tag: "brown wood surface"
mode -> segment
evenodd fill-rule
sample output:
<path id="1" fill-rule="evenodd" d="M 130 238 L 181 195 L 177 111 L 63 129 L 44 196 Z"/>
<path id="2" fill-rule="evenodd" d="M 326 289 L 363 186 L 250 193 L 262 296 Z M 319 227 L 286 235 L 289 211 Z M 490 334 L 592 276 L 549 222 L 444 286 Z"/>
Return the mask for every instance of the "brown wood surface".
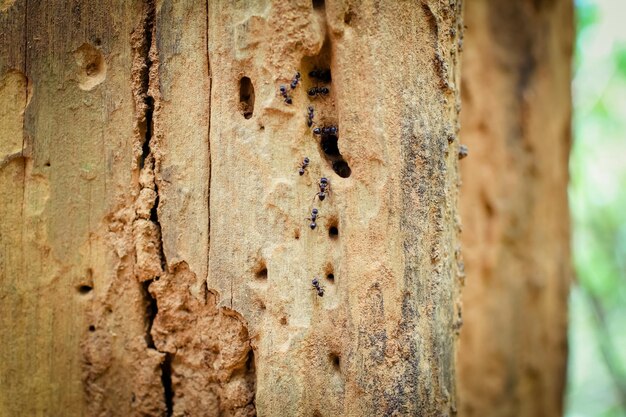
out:
<path id="1" fill-rule="evenodd" d="M 477 0 L 466 3 L 462 80 L 461 141 L 469 146 L 469 157 L 462 162 L 460 209 L 463 222 L 462 238 L 466 277 L 463 293 L 463 324 L 459 347 L 459 384 L 460 414 L 464 416 L 562 416 L 567 346 L 567 302 L 571 268 L 569 262 L 569 221 L 567 199 L 568 160 L 571 137 L 571 63 L 573 36 L 572 2 L 568 0 L 503 2 L 496 0 Z"/>
<path id="2" fill-rule="evenodd" d="M 455 341 L 461 324 L 460 293 L 462 278 L 457 206 L 460 91 L 459 61 L 463 33 L 460 2 L 287 1 L 34 1 L 2 1 L 0 11 L 0 415 L 137 416 L 305 416 L 452 415 L 456 413 Z M 487 0 L 468 4 L 467 62 L 463 74 L 465 106 L 463 141 L 469 145 L 470 157 L 464 162 L 462 206 L 467 285 L 461 359 L 462 415 L 557 415 L 562 385 L 567 264 L 566 165 L 569 134 L 569 66 L 572 33 L 559 16 L 572 17 L 568 1 L 512 2 L 513 7 Z M 337 125 L 339 154 L 329 155 L 306 123 L 308 105 L 315 107 L 314 127 Z M 287 105 L 278 88 L 289 84 L 297 70 L 302 76 Z M 330 68 L 333 80 L 325 84 L 307 76 L 313 68 Z M 323 202 L 315 197 L 321 176 L 329 178 L 331 193 Z M 311 99 L 308 88 L 328 86 L 329 95 Z M 315 206 L 321 214 L 313 231 L 307 219 Z M 298 175 L 298 165 L 306 155 L 311 162 L 303 176 Z M 310 282 L 318 277 L 325 294 L 320 298 Z"/>

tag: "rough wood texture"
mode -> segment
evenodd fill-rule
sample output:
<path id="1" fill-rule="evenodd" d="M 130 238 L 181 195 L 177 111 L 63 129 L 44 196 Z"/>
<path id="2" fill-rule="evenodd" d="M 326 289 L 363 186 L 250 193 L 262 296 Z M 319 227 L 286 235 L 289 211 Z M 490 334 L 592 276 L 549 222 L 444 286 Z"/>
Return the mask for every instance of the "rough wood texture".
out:
<path id="1" fill-rule="evenodd" d="M 461 29 L 460 2 L 425 2 L 275 1 L 232 2 L 116 1 L 112 3 L 17 0 L 0 6 L 0 122 L 0 216 L 0 329 L 4 343 L 0 347 L 0 415 L 142 415 L 279 416 L 451 415 L 456 410 L 454 347 L 458 325 L 457 175 L 458 51 Z M 338 150 L 314 136 L 305 121 L 308 105 L 314 105 L 316 126 L 338 125 Z M 289 83 L 297 70 L 303 75 L 287 106 L 277 90 Z M 306 74 L 316 67 L 332 70 L 332 83 L 317 83 Z M 321 176 L 329 178 L 332 193 L 322 202 L 314 198 Z M 328 85 L 329 96 L 310 99 L 307 88 Z M 314 231 L 306 218 L 315 205 L 321 213 Z M 298 176 L 297 165 L 305 155 L 312 160 L 304 176 Z M 326 293 L 320 298 L 310 282 L 318 276 Z"/>
<path id="2" fill-rule="evenodd" d="M 132 279 L 132 255 L 122 234 L 127 229 L 121 214 L 133 199 L 133 149 L 135 145 L 131 73 L 132 55 L 130 34 L 141 23 L 142 7 L 140 2 L 121 1 L 106 5 L 95 2 L 35 2 L 17 1 L 6 5 L 0 13 L 2 21 L 1 77 L 5 82 L 1 97 L 2 118 L 10 121 L 11 130 L 2 129 L 2 173 L 0 209 L 2 213 L 1 311 L 2 330 L 0 385 L 1 415 L 97 415 L 96 411 L 88 412 L 83 377 L 90 380 L 102 374 L 117 374 L 118 382 L 92 394 L 104 399 L 122 415 L 130 415 L 130 398 L 135 386 L 146 384 L 138 368 L 147 367 L 160 388 L 159 357 L 146 350 L 144 308 L 141 284 Z M 95 308 L 92 302 L 106 296 L 114 302 Z M 99 340 L 97 348 L 81 348 L 81 342 Z M 155 391 L 157 402 L 164 396 Z"/>
<path id="3" fill-rule="evenodd" d="M 456 279 L 455 224 L 457 146 L 454 141 L 457 46 L 460 11 L 457 4 L 391 2 L 364 5 L 338 1 L 316 2 L 276 1 L 243 6 L 212 1 L 209 11 L 209 47 L 213 86 L 211 97 L 211 225 L 208 287 L 218 290 L 220 307 L 243 314 L 251 332 L 256 364 L 256 404 L 259 415 L 440 415 L 454 410 L 454 343 Z M 329 159 L 304 122 L 309 104 L 314 105 L 317 125 L 338 125 L 338 149 L 352 171 L 348 179 L 334 173 Z M 331 69 L 330 95 L 309 100 L 306 90 L 317 84 L 306 75 L 315 67 Z M 250 106 L 240 106 L 238 90 L 242 76 L 251 78 L 255 100 L 252 118 L 245 118 Z M 278 92 L 280 84 L 289 85 L 297 70 L 303 75 L 301 86 L 289 91 L 294 105 L 286 105 Z M 313 199 L 321 176 L 329 177 L 333 193 L 322 202 Z M 314 206 L 322 216 L 317 230 L 309 230 L 305 219 Z M 297 164 L 307 155 L 312 161 L 304 177 L 297 176 Z M 318 298 L 310 282 L 318 276 L 326 292 Z M 339 235 L 329 235 L 330 228 L 336 227 Z"/>
<path id="4" fill-rule="evenodd" d="M 467 279 L 463 295 L 463 325 L 459 349 L 459 391 L 461 416 L 561 416 L 566 354 L 566 306 L 571 269 L 569 263 L 569 223 L 566 192 L 570 138 L 570 71 L 573 37 L 571 0 L 523 1 L 476 0 L 467 3 L 462 72 L 462 142 L 469 146 L 470 156 L 462 162 L 461 213 L 463 221 L 462 241 Z"/>

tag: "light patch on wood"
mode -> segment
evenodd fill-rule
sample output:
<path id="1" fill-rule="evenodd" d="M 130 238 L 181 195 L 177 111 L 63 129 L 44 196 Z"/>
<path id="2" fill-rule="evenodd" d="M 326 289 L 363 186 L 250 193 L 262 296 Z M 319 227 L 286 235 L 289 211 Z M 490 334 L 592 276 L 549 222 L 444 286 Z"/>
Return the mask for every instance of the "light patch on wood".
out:
<path id="1" fill-rule="evenodd" d="M 106 79 L 107 67 L 104 57 L 101 51 L 90 44 L 84 43 L 73 53 L 78 70 L 77 76 L 79 88 L 86 91 L 91 90 L 101 83 Z"/>

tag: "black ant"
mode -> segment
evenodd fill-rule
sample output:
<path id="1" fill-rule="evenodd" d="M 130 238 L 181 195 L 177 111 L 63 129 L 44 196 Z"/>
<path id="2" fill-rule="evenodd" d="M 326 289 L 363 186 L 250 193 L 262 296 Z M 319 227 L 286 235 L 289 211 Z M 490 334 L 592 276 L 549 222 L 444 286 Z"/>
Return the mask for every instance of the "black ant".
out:
<path id="1" fill-rule="evenodd" d="M 310 227 L 313 231 L 317 226 L 316 221 L 318 217 L 318 210 L 319 209 L 313 208 L 311 212 L 311 217 L 306 218 L 306 219 L 311 221 L 310 226 Z"/>
<path id="2" fill-rule="evenodd" d="M 307 126 L 310 127 L 313 125 L 314 111 L 314 110 L 313 106 L 308 106 L 307 122 Z"/>
<path id="3" fill-rule="evenodd" d="M 324 294 L 324 290 L 321 286 L 318 279 L 316 278 L 315 277 L 312 281 L 312 284 L 314 288 L 317 292 L 318 296 L 322 297 Z"/>
<path id="4" fill-rule="evenodd" d="M 296 72 L 296 73 L 290 85 L 291 89 L 295 89 L 296 88 L 301 76 L 299 72 Z"/>
<path id="5" fill-rule="evenodd" d="M 315 200 L 315 197 L 319 197 L 319 200 L 322 201 L 325 199 L 326 195 L 330 195 L 330 184 L 327 178 L 326 177 L 322 177 L 318 185 L 320 190 L 319 192 L 315 194 L 314 198 Z"/>
<path id="6" fill-rule="evenodd" d="M 318 79 L 319 80 L 323 82 L 330 82 L 331 80 L 331 73 L 330 69 L 315 69 L 309 72 L 309 77 Z"/>
<path id="7" fill-rule="evenodd" d="M 287 94 L 287 90 L 285 86 L 281 84 L 280 89 L 280 93 L 284 99 L 284 102 L 287 104 L 292 104 L 292 98 Z"/>
<path id="8" fill-rule="evenodd" d="M 304 175 L 306 167 L 308 166 L 310 161 L 308 157 L 304 157 L 303 161 L 302 162 L 298 171 L 299 175 Z"/>
<path id="9" fill-rule="evenodd" d="M 309 92 L 307 92 L 310 97 L 314 97 L 318 95 L 325 95 L 329 94 L 329 88 L 325 87 L 312 87 L 312 88 L 307 91 Z"/>
<path id="10" fill-rule="evenodd" d="M 320 128 L 318 127 L 313 130 L 313 133 L 316 135 L 328 136 L 331 135 L 336 135 L 339 129 L 335 126 L 325 126 Z"/>
<path id="11" fill-rule="evenodd" d="M 468 156 L 469 152 L 468 147 L 465 145 L 461 144 L 459 147 L 459 151 L 458 156 L 459 159 L 462 159 Z"/>

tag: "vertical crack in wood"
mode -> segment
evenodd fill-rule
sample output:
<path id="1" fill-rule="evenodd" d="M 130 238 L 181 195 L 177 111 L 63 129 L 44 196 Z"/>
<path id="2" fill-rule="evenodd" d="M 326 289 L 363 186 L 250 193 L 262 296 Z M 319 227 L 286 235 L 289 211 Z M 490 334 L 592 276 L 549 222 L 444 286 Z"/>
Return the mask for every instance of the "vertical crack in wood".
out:
<path id="1" fill-rule="evenodd" d="M 142 52 L 144 63 L 141 84 L 141 93 L 144 97 L 143 115 L 140 119 L 145 120 L 144 136 L 142 146 L 142 153 L 139 161 L 140 169 L 150 171 L 150 177 L 154 178 L 157 169 L 156 144 L 152 141 L 155 136 L 154 127 L 154 118 L 156 102 L 153 92 L 158 91 L 158 80 L 155 76 L 156 72 L 153 67 L 156 57 L 156 40 L 154 36 L 156 21 L 156 9 L 155 0 L 145 0 L 145 14 Z M 149 213 L 149 220 L 153 225 L 154 232 L 152 236 L 160 265 L 160 270 L 155 267 L 158 272 L 152 279 L 145 281 L 143 295 L 148 306 L 146 310 L 146 340 L 149 348 L 156 350 L 164 355 L 160 367 L 165 409 L 165 415 L 169 417 L 173 414 L 173 404 L 174 394 L 171 376 L 171 357 L 169 353 L 160 351 L 154 342 L 151 332 L 158 313 L 157 300 L 152 294 L 149 287 L 167 268 L 167 263 L 164 252 L 161 229 L 158 212 L 160 199 L 158 181 L 153 180 L 152 184 L 154 192 L 153 203 Z"/>
<path id="2" fill-rule="evenodd" d="M 25 0 L 24 25 L 24 35 L 23 40 L 24 44 L 23 65 L 23 73 L 26 78 L 25 93 L 25 106 L 28 106 L 28 87 L 29 79 L 27 70 L 28 56 L 28 0 Z M 26 199 L 27 169 L 26 161 L 24 159 L 22 182 L 22 195 L 21 218 L 24 225 Z M 26 119 L 25 115 L 26 111 L 25 109 L 22 118 L 22 143 L 21 156 L 25 158 L 26 136 Z M 22 225 L 21 242 L 21 248 L 25 247 L 23 226 Z"/>
<path id="3" fill-rule="evenodd" d="M 211 189 L 211 175 L 213 167 L 211 159 L 211 99 L 212 89 L 211 66 L 209 50 L 209 0 L 206 0 L 205 5 L 206 16 L 205 37 L 206 44 L 205 45 L 205 49 L 209 82 L 208 101 L 208 111 L 209 109 L 207 128 L 207 141 L 208 163 L 209 165 L 207 183 L 208 181 L 207 194 L 207 213 L 208 221 L 207 226 L 208 230 L 207 261 L 207 275 L 205 278 L 205 284 L 208 280 L 210 260 L 211 230 L 211 207 L 210 203 Z"/>

